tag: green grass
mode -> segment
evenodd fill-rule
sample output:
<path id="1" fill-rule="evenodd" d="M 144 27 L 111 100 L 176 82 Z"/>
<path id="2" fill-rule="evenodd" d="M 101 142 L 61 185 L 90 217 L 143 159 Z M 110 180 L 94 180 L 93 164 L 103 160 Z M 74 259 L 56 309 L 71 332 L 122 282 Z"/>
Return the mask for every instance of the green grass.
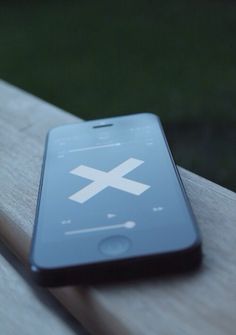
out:
<path id="1" fill-rule="evenodd" d="M 229 125 L 232 129 L 236 124 L 236 45 L 235 41 L 236 31 L 236 3 L 232 1 L 200 1 L 182 0 L 150 1 L 146 0 L 126 1 L 89 1 L 12 2 L 6 2 L 0 6 L 0 77 L 46 100 L 86 119 L 105 117 L 113 115 L 150 111 L 157 113 L 167 125 L 171 123 L 179 124 L 179 131 L 183 137 L 181 125 L 185 123 L 194 124 Z M 198 168 L 201 164 L 209 165 L 198 158 L 192 160 L 188 145 L 184 148 L 181 143 L 180 148 L 176 148 L 180 164 L 187 161 L 186 167 L 191 167 L 194 160 L 195 171 L 203 171 Z M 230 177 L 222 180 L 215 171 L 212 178 L 229 186 L 236 185 L 236 180 L 232 181 L 233 172 L 229 172 Z M 233 162 L 236 144 L 229 142 L 229 153 Z M 226 141 L 222 141 L 220 145 L 224 145 Z M 224 132 L 219 135 L 224 137 Z"/>
<path id="2" fill-rule="evenodd" d="M 149 110 L 159 113 L 164 120 L 200 119 L 217 120 L 226 119 L 235 121 L 236 96 L 235 92 L 236 80 L 236 7 L 233 2 L 209 1 L 148 1 L 72 1 L 41 3 L 14 4 L 9 3 L 2 7 L 0 15 L 0 39 L 1 43 L 0 72 L 2 77 L 62 107 L 87 119 L 98 117 Z"/>

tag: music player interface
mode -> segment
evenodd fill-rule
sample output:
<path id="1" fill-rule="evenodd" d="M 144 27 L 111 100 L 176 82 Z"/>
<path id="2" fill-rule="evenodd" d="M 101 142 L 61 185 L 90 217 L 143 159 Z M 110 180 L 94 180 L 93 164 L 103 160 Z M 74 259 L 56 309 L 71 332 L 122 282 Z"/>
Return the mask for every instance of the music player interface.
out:
<path id="1" fill-rule="evenodd" d="M 73 126 L 68 132 L 66 126 L 50 134 L 50 142 L 46 158 L 46 168 L 43 181 L 43 190 L 40 204 L 39 219 L 42 223 L 42 236 L 45 243 L 53 240 L 59 241 L 63 238 L 70 240 L 75 238 L 97 234 L 100 240 L 115 235 L 128 236 L 133 231 L 137 230 L 141 232 L 147 229 L 157 228 L 168 223 L 170 214 L 177 218 L 182 216 L 179 193 L 180 191 L 175 176 L 169 167 L 170 161 L 167 150 L 163 150 L 164 146 L 160 140 L 161 136 L 155 123 L 144 122 L 130 126 L 129 122 L 122 125 L 116 124 L 110 127 L 94 129 L 88 122 L 88 127 Z"/>

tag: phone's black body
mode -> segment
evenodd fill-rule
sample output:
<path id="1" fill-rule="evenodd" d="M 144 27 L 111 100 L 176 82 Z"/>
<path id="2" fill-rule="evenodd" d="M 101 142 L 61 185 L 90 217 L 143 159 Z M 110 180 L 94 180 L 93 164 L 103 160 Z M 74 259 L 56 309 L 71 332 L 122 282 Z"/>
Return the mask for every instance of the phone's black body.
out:
<path id="1" fill-rule="evenodd" d="M 54 128 L 48 133 L 42 172 L 30 258 L 31 272 L 39 284 L 46 286 L 55 286 L 73 284 L 85 284 L 109 280 L 129 278 L 162 272 L 191 269 L 201 262 L 201 242 L 195 220 L 180 178 L 169 149 L 158 117 L 148 113 L 91 121 Z"/>

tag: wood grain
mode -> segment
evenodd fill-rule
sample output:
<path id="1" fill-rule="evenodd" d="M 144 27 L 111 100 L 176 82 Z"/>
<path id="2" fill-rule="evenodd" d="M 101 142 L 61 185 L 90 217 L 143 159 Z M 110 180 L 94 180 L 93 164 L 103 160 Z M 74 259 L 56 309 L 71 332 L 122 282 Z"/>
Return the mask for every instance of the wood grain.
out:
<path id="1" fill-rule="evenodd" d="M 112 335 L 131 334 L 140 335 L 169 334 L 194 335 L 199 333 L 211 335 L 226 334 L 235 334 L 236 322 L 235 316 L 236 304 L 236 259 L 235 252 L 236 230 L 236 194 L 228 190 L 180 168 L 181 175 L 202 233 L 204 256 L 203 264 L 200 270 L 194 273 L 175 276 L 167 276 L 154 279 L 117 285 L 89 287 L 70 287 L 50 290 L 63 304 L 92 334 Z M 27 260 L 35 212 L 36 199 L 45 135 L 49 128 L 66 123 L 81 122 L 77 118 L 5 83 L 0 81 L 0 137 L 1 149 L 0 162 L 1 166 L 0 189 L 0 229 L 2 238 L 15 254 L 27 265 Z"/>
<path id="2" fill-rule="evenodd" d="M 23 266 L 9 250 L 0 242 L 0 329 L 0 335 L 47 335 L 51 334 L 64 335 L 85 335 L 87 334 L 78 323 L 47 290 L 40 288 L 35 285 L 27 274 Z"/>

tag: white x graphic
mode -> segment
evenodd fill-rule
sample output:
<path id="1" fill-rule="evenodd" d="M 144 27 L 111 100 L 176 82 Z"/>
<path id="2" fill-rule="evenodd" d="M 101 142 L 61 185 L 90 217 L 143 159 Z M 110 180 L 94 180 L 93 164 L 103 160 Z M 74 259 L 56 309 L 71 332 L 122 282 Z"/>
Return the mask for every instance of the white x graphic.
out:
<path id="1" fill-rule="evenodd" d="M 87 179 L 92 180 L 92 183 L 70 196 L 69 199 L 80 203 L 84 203 L 85 202 L 109 186 L 135 195 L 139 195 L 146 191 L 151 186 L 145 184 L 128 179 L 123 177 L 128 173 L 136 168 L 140 165 L 144 163 L 144 161 L 132 158 L 130 158 L 108 172 L 106 172 L 83 165 L 81 165 L 74 169 L 69 172 L 76 175 Z"/>

